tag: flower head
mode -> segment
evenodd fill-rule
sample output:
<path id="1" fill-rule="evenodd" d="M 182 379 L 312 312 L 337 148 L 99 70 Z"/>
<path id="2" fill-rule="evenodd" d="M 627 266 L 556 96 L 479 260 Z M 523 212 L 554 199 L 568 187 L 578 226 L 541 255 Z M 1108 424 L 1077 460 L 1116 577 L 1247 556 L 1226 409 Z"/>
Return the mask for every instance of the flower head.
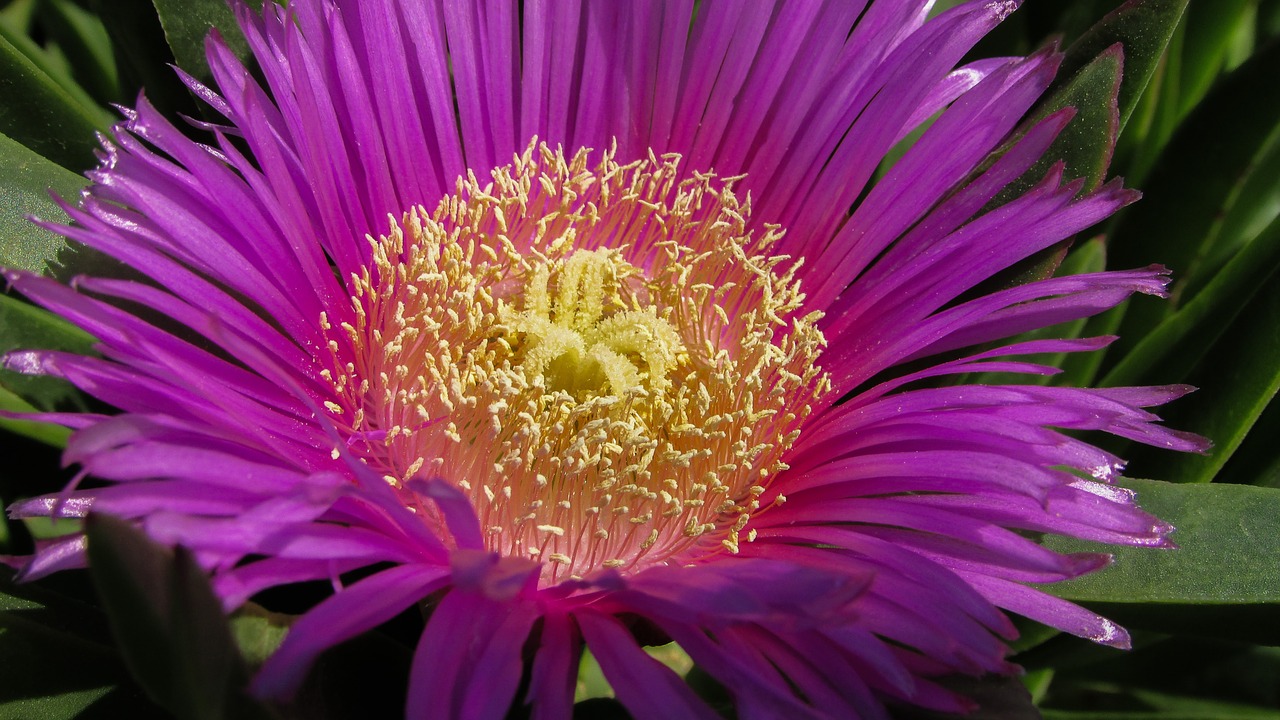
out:
<path id="1" fill-rule="evenodd" d="M 319 652 L 422 603 L 429 613 L 413 662 L 407 710 L 415 716 L 503 717 L 512 704 L 529 703 L 535 717 L 569 717 L 578 658 L 589 647 L 626 707 L 638 717 L 712 716 L 681 680 L 638 648 L 636 628 L 673 639 L 732 693 L 743 717 L 884 717 L 886 701 L 959 711 L 968 705 L 933 678 L 1007 672 L 1008 610 L 1104 643 L 1125 644 L 1123 629 L 1024 584 L 1068 579 L 1106 564 L 1106 555 L 1058 555 L 1028 537 L 1051 532 L 1114 543 L 1161 546 L 1169 529 L 1111 483 L 1121 460 L 1063 431 L 1097 430 L 1180 450 L 1200 449 L 1201 440 L 1161 428 L 1147 411 L 1187 389 L 948 385 L 935 380 L 979 370 L 1043 375 L 1054 371 L 1014 356 L 1096 350 L 1109 338 L 999 342 L 1022 332 L 1092 315 L 1137 292 L 1162 294 L 1161 268 L 1046 279 L 981 295 L 983 281 L 1103 219 L 1137 197 L 1114 182 L 1093 190 L 1064 179 L 1061 164 L 1012 200 L 994 200 L 1037 161 L 1071 117 L 1069 109 L 1019 129 L 1018 123 L 1055 75 L 1055 52 L 953 66 L 1016 2 L 969 2 L 926 22 L 927 2 L 722 4 L 704 3 L 484 3 L 302 0 L 238 12 L 265 87 L 213 36 L 207 50 L 217 89 L 186 83 L 227 120 L 198 144 L 141 100 L 116 131 L 62 234 L 131 266 L 143 280 L 81 278 L 71 285 L 12 271 L 13 286 L 97 336 L 101 358 L 38 351 L 9 354 L 7 367 L 62 376 L 122 413 L 50 415 L 76 430 L 65 457 L 106 486 L 23 501 L 11 513 L 81 515 L 92 509 L 134 519 L 154 538 L 193 549 L 229 610 L 275 585 L 331 579 L 336 592 L 304 615 L 254 681 L 259 695 L 287 699 Z M 80 538 L 41 549 L 24 570 L 32 578 L 82 562 Z M 933 114 L 939 118 L 878 183 L 869 180 L 891 146 Z"/>

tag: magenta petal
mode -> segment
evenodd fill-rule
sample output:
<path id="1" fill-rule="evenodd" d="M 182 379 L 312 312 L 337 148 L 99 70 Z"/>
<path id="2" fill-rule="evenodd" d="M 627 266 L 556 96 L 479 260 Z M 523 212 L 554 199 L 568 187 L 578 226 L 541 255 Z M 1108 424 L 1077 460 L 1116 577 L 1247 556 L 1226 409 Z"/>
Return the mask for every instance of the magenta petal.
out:
<path id="1" fill-rule="evenodd" d="M 527 698 L 533 720 L 557 720 L 571 715 L 578 671 L 578 660 L 581 644 L 575 625 L 567 614 L 549 613 L 544 615 L 538 649 L 532 665 L 532 673 Z"/>
<path id="2" fill-rule="evenodd" d="M 820 634 L 809 634 L 801 637 L 780 636 L 770 649 L 770 661 L 776 663 L 799 688 L 803 695 L 813 698 L 823 698 L 814 703 L 836 717 L 856 717 L 871 720 L 888 720 L 888 712 L 875 696 L 864 677 L 846 656 Z M 768 633 L 761 632 L 751 639 L 768 647 Z"/>
<path id="3" fill-rule="evenodd" d="M 708 637 L 705 628 L 670 621 L 661 626 L 694 660 L 734 693 L 737 706 L 741 707 L 744 713 L 753 713 L 761 717 L 817 718 L 824 715 L 799 701 L 797 697 L 784 690 L 787 680 L 778 672 L 772 659 L 751 643 L 741 641 L 740 637 L 756 630 L 754 626 L 727 628 L 718 634 L 719 643 Z M 821 697 L 810 696 L 810 701 L 830 711 L 835 706 L 823 702 Z"/>
<path id="4" fill-rule="evenodd" d="M 297 691 L 313 661 L 322 651 L 379 625 L 430 594 L 447 582 L 448 576 L 446 569 L 429 566 L 403 565 L 379 572 L 345 589 L 319 604 L 295 623 L 279 649 L 269 658 L 253 681 L 252 691 L 261 698 L 287 698 Z"/>
<path id="5" fill-rule="evenodd" d="M 451 572 L 454 586 L 465 591 L 473 592 L 493 600 L 507 601 L 524 592 L 532 592 L 537 585 L 538 565 L 531 561 L 516 557 L 502 557 L 495 553 L 460 548 L 452 554 Z"/>
<path id="6" fill-rule="evenodd" d="M 484 546 L 478 520 L 469 500 L 459 489 L 444 480 L 435 479 L 427 481 L 414 480 L 410 485 L 424 496 L 432 499 L 440 509 L 448 527 L 459 547 L 478 550 Z"/>
<path id="7" fill-rule="evenodd" d="M 575 615 L 585 641 L 620 701 L 637 720 L 664 720 L 668 718 L 700 718 L 704 720 L 713 720 L 718 716 L 684 683 L 683 679 L 642 651 L 617 619 L 592 612 L 582 612 Z"/>
<path id="8" fill-rule="evenodd" d="M 362 560 L 344 561 L 327 558 L 321 559 L 295 559 L 268 558 L 239 565 L 228 571 L 218 574 L 213 580 L 215 590 L 223 602 L 224 607 L 229 611 L 239 607 L 259 592 L 272 587 L 315 580 L 330 580 L 336 587 L 340 574 L 362 567 L 366 563 Z"/>
<path id="9" fill-rule="evenodd" d="M 691 619 L 710 625 L 727 622 L 756 621 L 786 624 L 830 622 L 845 614 L 850 603 L 867 588 L 871 580 L 868 574 L 837 575 L 787 563 L 751 558 L 687 568 L 654 567 L 627 580 L 627 589 L 613 594 L 618 601 L 646 616 Z"/>
<path id="10" fill-rule="evenodd" d="M 495 600 L 455 589 L 443 599 L 433 612 L 414 655 L 407 711 L 407 717 L 431 717 L 504 718 L 507 714 L 522 674 L 521 650 L 537 616 L 534 608 L 524 603 Z"/>
<path id="11" fill-rule="evenodd" d="M 537 617 L 528 607 L 520 606 L 502 624 L 492 629 L 493 640 L 477 661 L 471 675 L 471 683 L 462 699 L 460 716 L 479 719 L 490 718 L 497 720 L 507 717 L 511 701 L 518 687 L 523 671 L 522 648 L 533 624 Z"/>
<path id="12" fill-rule="evenodd" d="M 1105 645 L 1125 649 L 1130 648 L 1130 638 L 1126 631 L 1111 621 L 1072 603 L 1023 585 L 984 575 L 976 575 L 962 572 L 961 574 L 996 605 L 1038 621 L 1044 624 Z"/>
<path id="13" fill-rule="evenodd" d="M 76 533 L 51 540 L 42 540 L 36 542 L 36 553 L 22 566 L 17 578 L 22 581 L 32 581 L 61 570 L 86 567 L 86 555 L 87 539 L 82 533 Z"/>

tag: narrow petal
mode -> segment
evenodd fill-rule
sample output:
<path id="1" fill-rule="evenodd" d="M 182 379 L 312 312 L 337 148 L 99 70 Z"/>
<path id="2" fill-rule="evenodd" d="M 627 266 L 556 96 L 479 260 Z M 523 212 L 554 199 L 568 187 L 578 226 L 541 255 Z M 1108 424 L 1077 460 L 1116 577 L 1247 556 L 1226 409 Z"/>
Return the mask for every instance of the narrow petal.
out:
<path id="1" fill-rule="evenodd" d="M 582 612 L 575 615 L 585 641 L 620 701 L 637 720 L 656 720 L 675 717 L 714 720 L 717 716 L 675 673 L 642 651 L 619 621 L 611 617 L 591 612 Z"/>
<path id="2" fill-rule="evenodd" d="M 409 717 L 454 717 L 503 718 L 508 712 L 521 677 L 520 651 L 537 616 L 529 606 L 495 600 L 470 592 L 455 590 L 445 596 L 433 612 L 413 657 L 410 688 L 406 712 Z"/>
<path id="3" fill-rule="evenodd" d="M 402 565 L 385 570 L 366 578 L 323 601 L 297 621 L 278 650 L 269 658 L 253 681 L 252 688 L 255 695 L 266 698 L 289 698 L 300 687 L 313 661 L 324 650 L 382 624 L 447 583 L 447 570 L 433 566 Z"/>

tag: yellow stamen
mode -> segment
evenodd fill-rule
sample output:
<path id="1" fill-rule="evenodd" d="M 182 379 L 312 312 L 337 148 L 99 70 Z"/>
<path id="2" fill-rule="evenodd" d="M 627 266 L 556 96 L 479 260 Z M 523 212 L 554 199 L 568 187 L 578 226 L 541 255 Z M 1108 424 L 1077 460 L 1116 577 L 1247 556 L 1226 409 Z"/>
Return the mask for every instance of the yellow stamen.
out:
<path id="1" fill-rule="evenodd" d="M 471 495 L 491 551 L 546 560 L 543 577 L 549 581 L 606 567 L 632 569 L 663 562 L 683 562 L 711 552 L 736 552 L 760 503 L 817 397 L 830 386 L 816 363 L 825 340 L 815 326 L 817 314 L 798 316 L 803 298 L 795 274 L 799 263 L 766 252 L 782 235 L 774 226 L 755 239 L 747 228 L 750 206 L 733 195 L 732 182 L 704 174 L 679 182 L 677 156 L 618 165 L 609 152 L 592 168 L 585 149 L 569 158 L 536 143 L 484 186 L 470 176 L 431 213 L 415 207 L 373 244 L 370 270 L 351 278 L 353 310 L 347 323 L 325 318 L 331 341 L 332 420 L 351 432 L 353 451 L 401 486 L 415 475 L 438 475 Z M 440 520 L 407 489 L 401 492 L 428 523 Z"/>

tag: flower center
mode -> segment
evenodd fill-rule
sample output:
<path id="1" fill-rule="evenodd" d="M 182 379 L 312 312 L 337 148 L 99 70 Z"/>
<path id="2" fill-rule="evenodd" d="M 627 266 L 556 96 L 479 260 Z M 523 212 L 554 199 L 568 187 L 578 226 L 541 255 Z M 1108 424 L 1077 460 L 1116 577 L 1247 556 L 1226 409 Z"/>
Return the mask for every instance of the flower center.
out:
<path id="1" fill-rule="evenodd" d="M 512 166 L 498 169 L 484 187 L 471 176 L 432 213 L 416 207 L 374 244 L 371 268 L 352 279 L 353 311 L 348 322 L 321 321 L 330 332 L 332 400 L 326 404 L 353 451 L 378 471 L 428 523 L 442 523 L 407 483 L 416 477 L 440 477 L 471 494 L 490 550 L 544 561 L 544 581 L 579 575 L 604 567 L 632 569 L 736 550 L 765 492 L 815 401 L 830 385 L 816 363 L 825 340 L 815 326 L 818 314 L 798 315 L 803 300 L 790 258 L 766 254 L 782 233 L 771 226 L 757 239 L 746 229 L 750 206 L 734 197 L 731 181 L 704 174 L 679 182 L 677 156 L 619 165 L 609 152 L 591 169 L 585 149 L 571 158 L 534 144 Z"/>
<path id="2" fill-rule="evenodd" d="M 668 321 L 657 316 L 655 307 L 628 309 L 621 284 L 626 277 L 638 276 L 640 271 L 624 261 L 617 250 L 578 250 L 553 269 L 557 277 L 555 299 L 551 293 L 552 264 L 538 264 L 524 289 L 524 313 L 508 313 L 504 319 L 511 330 L 523 334 L 523 359 L 520 368 L 531 384 L 541 378 L 547 391 L 568 393 L 579 402 L 606 396 L 618 397 L 666 391 L 672 384 L 666 375 L 675 368 L 684 349 L 681 338 Z"/>

